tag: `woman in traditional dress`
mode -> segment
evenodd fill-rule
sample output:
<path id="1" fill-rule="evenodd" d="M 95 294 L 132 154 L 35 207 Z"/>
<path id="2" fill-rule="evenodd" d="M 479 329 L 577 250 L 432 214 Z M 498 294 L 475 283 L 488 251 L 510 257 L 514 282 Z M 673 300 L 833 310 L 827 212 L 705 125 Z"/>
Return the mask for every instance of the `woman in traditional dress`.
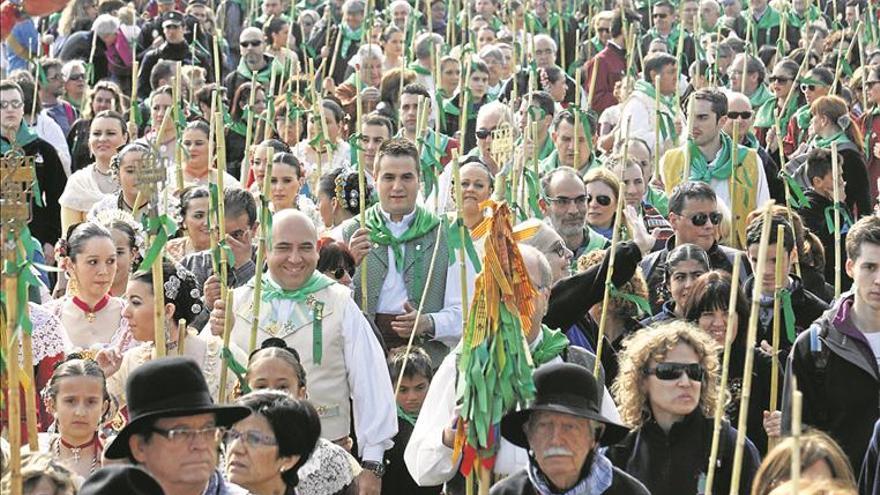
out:
<path id="1" fill-rule="evenodd" d="M 66 334 L 67 352 L 79 349 L 93 350 L 108 347 L 116 348 L 123 351 L 132 345 L 131 338 L 126 319 L 122 317 L 124 301 L 109 294 L 117 269 L 116 247 L 111 232 L 97 223 L 85 222 L 71 228 L 65 239 L 59 241 L 58 254 L 68 281 L 66 295 L 43 306 L 60 319 Z"/>
<path id="2" fill-rule="evenodd" d="M 183 267 L 165 259 L 162 265 L 163 274 L 165 351 L 166 355 L 183 355 L 194 359 L 200 366 L 215 402 L 226 402 L 231 399 L 235 375 L 230 371 L 226 398 L 219 398 L 220 373 L 222 366 L 223 343 L 221 338 L 211 335 L 204 336 L 188 332 L 183 336 L 179 335 L 178 321 L 183 320 L 188 325 L 202 310 L 201 294 L 195 276 Z M 155 340 L 154 289 L 150 271 L 133 274 L 126 291 L 127 304 L 123 314 L 128 321 L 133 337 L 143 343 L 122 354 L 114 350 L 107 350 L 98 354 L 97 358 L 108 378 L 108 389 L 121 405 L 125 403 L 125 384 L 128 376 L 135 368 L 156 357 Z M 245 363 L 246 355 L 235 346 L 230 345 L 232 355 L 238 363 Z"/>
<path id="3" fill-rule="evenodd" d="M 181 143 L 185 150 L 185 158 L 182 165 L 183 181 L 185 187 L 197 185 L 202 186 L 217 182 L 217 171 L 210 166 L 209 138 L 210 132 L 210 125 L 204 121 L 198 120 L 189 123 L 183 131 Z M 177 170 L 169 167 L 167 183 L 170 188 L 169 192 L 178 192 L 176 174 Z M 224 171 L 224 188 L 241 187 L 238 179 L 229 173 Z"/>
<path id="4" fill-rule="evenodd" d="M 180 201 L 180 223 L 179 230 L 184 235 L 169 241 L 166 245 L 166 254 L 177 263 L 187 255 L 208 249 L 210 245 L 210 232 L 208 228 L 208 220 L 210 197 L 208 188 L 204 186 L 185 188 Z"/>
<path id="5" fill-rule="evenodd" d="M 351 158 L 350 144 L 342 139 L 343 121 L 345 114 L 341 106 L 333 100 L 325 99 L 321 105 L 324 123 L 320 114 L 312 112 L 309 117 L 307 127 L 307 138 L 299 142 L 293 147 L 292 152 L 304 166 L 308 182 L 313 184 L 325 170 L 332 170 L 336 168 L 349 166 Z M 326 124 L 326 136 L 325 131 L 324 124 Z"/>
<path id="6" fill-rule="evenodd" d="M 129 213 L 121 210 L 104 210 L 96 221 L 110 231 L 116 248 L 117 260 L 117 270 L 110 291 L 110 295 L 120 297 L 124 296 L 130 274 L 135 270 L 141 261 L 140 253 L 143 249 L 143 233 L 142 228 Z"/>
<path id="7" fill-rule="evenodd" d="M 137 179 L 139 168 L 150 152 L 146 144 L 140 141 L 136 141 L 125 146 L 111 159 L 111 168 L 115 174 L 120 186 L 118 191 L 104 196 L 91 207 L 88 216 L 88 221 L 94 221 L 107 210 L 121 210 L 133 214 L 136 201 L 139 212 L 137 221 L 147 212 L 145 207 L 150 199 L 142 194 L 138 194 L 142 189 L 138 187 Z"/>
<path id="8" fill-rule="evenodd" d="M 338 168 L 324 174 L 318 182 L 317 193 L 318 209 L 321 219 L 322 226 L 327 229 L 322 235 L 339 241 L 343 241 L 342 230 L 342 223 L 359 214 L 361 205 L 358 173 L 348 168 Z M 365 197 L 370 199 L 373 189 L 371 184 L 365 183 Z"/>
<path id="9" fill-rule="evenodd" d="M 164 127 L 165 114 L 171 110 L 174 103 L 172 86 L 164 85 L 151 91 L 149 100 L 150 106 L 150 131 L 143 136 L 139 141 L 152 147 L 158 147 L 158 155 L 161 160 L 171 162 L 174 158 L 177 134 L 175 124 L 170 115 Z"/>
<path id="10" fill-rule="evenodd" d="M 72 225 L 84 221 L 91 207 L 106 195 L 116 193 L 120 187 L 111 167 L 111 162 L 119 147 L 123 146 L 128 140 L 125 118 L 120 114 L 110 110 L 99 113 L 92 121 L 89 134 L 89 148 L 95 160 L 92 164 L 74 173 L 68 181 L 59 201 L 61 208 L 62 231 L 66 231 Z"/>

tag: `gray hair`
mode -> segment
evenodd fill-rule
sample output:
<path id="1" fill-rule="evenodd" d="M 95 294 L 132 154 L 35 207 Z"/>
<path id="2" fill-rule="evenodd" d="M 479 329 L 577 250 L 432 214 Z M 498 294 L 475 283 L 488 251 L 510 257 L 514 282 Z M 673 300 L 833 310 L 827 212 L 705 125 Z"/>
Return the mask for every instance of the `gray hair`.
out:
<path id="1" fill-rule="evenodd" d="M 315 10 L 307 9 L 301 11 L 298 16 L 298 22 L 302 22 L 303 18 L 311 18 L 313 23 L 316 23 L 320 19 L 320 15 Z"/>
<path id="2" fill-rule="evenodd" d="M 552 270 L 548 261 L 544 253 L 545 250 L 549 250 L 556 239 L 546 235 L 549 232 L 542 232 L 541 229 L 547 229 L 547 231 L 555 233 L 552 228 L 545 224 L 541 224 L 537 233 L 530 238 L 519 243 L 518 247 L 525 262 L 527 258 L 532 258 L 538 265 L 540 273 L 540 280 L 536 281 L 530 279 L 533 285 L 539 286 L 538 288 L 550 288 L 553 283 Z M 547 244 L 544 249 L 538 247 L 539 244 Z"/>
<path id="3" fill-rule="evenodd" d="M 92 29 L 96 34 L 98 36 L 105 36 L 113 34 L 117 32 L 121 23 L 118 18 L 109 14 L 102 14 L 97 17 L 93 23 Z"/>
<path id="4" fill-rule="evenodd" d="M 367 44 L 360 46 L 356 54 L 351 59 L 348 64 L 350 67 L 356 67 L 363 64 L 363 61 L 370 59 L 377 60 L 384 63 L 385 57 L 383 52 L 379 45 L 373 44 Z"/>
<path id="5" fill-rule="evenodd" d="M 388 12 L 393 12 L 394 9 L 399 6 L 405 6 L 407 10 L 407 12 L 411 12 L 412 11 L 412 7 L 407 0 L 395 0 L 389 4 L 388 8 Z"/>
<path id="6" fill-rule="evenodd" d="M 558 52 L 558 45 L 556 41 L 550 36 L 546 34 L 539 34 L 534 37 L 534 42 L 537 46 L 538 41 L 544 41 L 548 42 L 552 45 L 554 52 Z"/>
<path id="7" fill-rule="evenodd" d="M 61 71 L 64 79 L 68 80 L 71 74 L 75 68 L 80 68 L 84 72 L 86 72 L 86 68 L 85 64 L 82 60 L 78 59 L 74 59 L 66 62 L 63 66 Z"/>
<path id="8" fill-rule="evenodd" d="M 507 105 L 497 100 L 493 101 L 483 105 L 479 110 L 477 116 L 477 120 L 484 118 L 488 115 L 499 114 L 500 116 L 498 124 L 505 123 L 513 126 L 513 114 L 511 108 Z"/>
<path id="9" fill-rule="evenodd" d="M 415 57 L 420 60 L 425 59 L 433 55 L 435 45 L 442 45 L 444 41 L 442 37 L 435 33 L 423 33 L 417 37 L 415 41 Z"/>
<path id="10" fill-rule="evenodd" d="M 719 3 L 715 0 L 702 0 L 700 3 L 700 7 L 704 6 L 704 5 L 713 7 L 716 12 L 720 15 L 721 15 L 722 11 L 722 9 Z"/>
<path id="11" fill-rule="evenodd" d="M 242 30 L 239 37 L 239 40 L 243 40 L 246 35 L 252 35 L 256 34 L 262 41 L 263 36 L 263 32 L 258 28 L 251 26 Z"/>
<path id="12" fill-rule="evenodd" d="M 363 13 L 366 7 L 364 0 L 346 0 L 342 7 L 342 12 L 345 13 L 359 12 Z"/>
<path id="13" fill-rule="evenodd" d="M 488 59 L 492 59 L 496 61 L 501 64 L 505 64 L 505 55 L 503 51 L 495 45 L 486 45 L 479 53 L 479 58 L 485 61 Z"/>

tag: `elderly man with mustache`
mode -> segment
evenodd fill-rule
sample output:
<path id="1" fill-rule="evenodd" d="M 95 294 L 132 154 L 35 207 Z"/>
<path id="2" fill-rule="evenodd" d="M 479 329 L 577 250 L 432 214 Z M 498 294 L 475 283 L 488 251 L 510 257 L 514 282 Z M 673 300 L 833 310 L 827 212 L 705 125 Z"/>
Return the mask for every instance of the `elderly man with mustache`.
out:
<path id="1" fill-rule="evenodd" d="M 605 430 L 626 430 L 623 426 L 603 416 L 600 410 L 599 384 L 584 367 L 568 363 L 557 363 L 540 368 L 535 372 L 536 398 L 529 408 L 507 414 L 502 420 L 501 433 L 506 439 L 530 452 L 528 466 L 495 485 L 489 495 L 505 495 L 567 493 L 578 494 L 582 493 L 611 495 L 626 494 L 649 494 L 648 490 L 637 480 L 613 465 L 603 454 L 596 450 L 599 439 Z"/>

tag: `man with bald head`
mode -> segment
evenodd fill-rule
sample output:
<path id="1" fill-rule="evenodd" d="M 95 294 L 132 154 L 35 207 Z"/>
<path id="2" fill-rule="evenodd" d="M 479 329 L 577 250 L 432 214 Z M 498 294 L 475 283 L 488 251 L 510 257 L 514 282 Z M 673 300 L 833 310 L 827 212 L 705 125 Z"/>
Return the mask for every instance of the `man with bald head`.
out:
<path id="1" fill-rule="evenodd" d="M 783 184 L 779 176 L 779 166 L 774 156 L 769 153 L 759 142 L 753 131 L 757 109 L 754 110 L 748 97 L 741 92 L 727 92 L 728 102 L 728 118 L 723 127 L 723 131 L 733 137 L 735 127 L 740 144 L 755 150 L 763 166 L 770 196 L 779 204 L 784 204 L 785 197 Z"/>
<path id="2" fill-rule="evenodd" d="M 341 444 L 348 444 L 353 409 L 359 454 L 365 468 L 359 479 L 360 493 L 378 494 L 381 484 L 381 462 L 397 431 L 395 403 L 383 352 L 369 324 L 352 298 L 350 290 L 316 270 L 318 260 L 317 233 L 311 219 L 300 211 L 289 209 L 277 213 L 273 218 L 271 245 L 266 255 L 267 273 L 262 274 L 261 302 L 258 320 L 256 345 L 271 337 L 283 339 L 288 347 L 296 349 L 308 377 L 309 398 L 319 412 L 323 437 Z M 233 292 L 233 312 L 235 320 L 231 340 L 243 349 L 252 349 L 250 341 L 254 310 L 255 278 Z M 216 301 L 211 316 L 212 329 L 222 327 L 225 305 L 222 301 Z"/>
<path id="3" fill-rule="evenodd" d="M 226 76 L 224 83 L 227 95 L 231 98 L 235 93 L 236 89 L 242 84 L 250 82 L 255 73 L 257 83 L 262 85 L 267 90 L 270 83 L 272 70 L 276 70 L 276 76 L 281 76 L 282 68 L 274 66 L 274 58 L 266 53 L 266 44 L 263 33 L 259 28 L 251 26 L 244 29 L 239 36 L 239 42 L 241 58 L 238 66 L 235 71 Z M 276 77 L 276 87 L 280 84 L 282 77 Z"/>

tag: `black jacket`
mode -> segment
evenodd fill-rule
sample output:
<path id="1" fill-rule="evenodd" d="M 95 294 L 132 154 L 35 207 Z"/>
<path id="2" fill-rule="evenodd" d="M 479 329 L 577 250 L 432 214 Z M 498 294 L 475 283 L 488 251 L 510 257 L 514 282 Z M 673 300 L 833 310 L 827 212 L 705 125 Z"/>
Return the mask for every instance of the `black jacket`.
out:
<path id="1" fill-rule="evenodd" d="M 157 48 L 147 51 L 144 56 L 138 77 L 138 95 L 139 99 L 147 99 L 154 88 L 151 87 L 150 77 L 153 67 L 162 59 L 175 62 L 180 60 L 183 65 L 195 65 L 206 69 L 206 82 L 213 82 L 213 78 L 214 72 L 211 65 L 210 57 L 207 57 L 198 50 L 194 52 L 195 58 L 193 58 L 193 53 L 187 43 L 171 44 L 165 42 Z"/>
<path id="2" fill-rule="evenodd" d="M 595 352 L 598 335 L 598 324 L 589 313 L 590 308 L 597 304 L 601 304 L 604 294 L 604 286 L 610 259 L 607 255 L 600 265 L 593 265 L 585 271 L 559 281 L 552 288 L 549 303 L 548 311 L 543 320 L 548 327 L 566 332 L 574 326 L 582 333 L 593 347 L 590 351 Z M 633 276 L 641 256 L 640 248 L 632 242 L 622 242 L 617 247 L 612 283 L 617 287 L 623 286 Z M 601 361 L 606 373 L 606 385 L 610 386 L 617 374 L 618 368 L 616 354 L 608 340 L 604 337 Z"/>
<path id="3" fill-rule="evenodd" d="M 706 418 L 698 409 L 673 426 L 667 435 L 652 419 L 640 428 L 632 431 L 623 441 L 608 449 L 606 455 L 614 465 L 630 474 L 643 483 L 653 495 L 696 495 L 700 484 L 704 482 L 711 448 L 713 429 L 713 419 Z M 724 420 L 722 425 L 713 493 L 728 493 L 736 441 L 737 431 Z M 760 462 L 759 454 L 750 440 L 746 439 L 742 462 L 739 493 L 749 493 L 752 482 Z"/>
<path id="4" fill-rule="evenodd" d="M 88 63 L 91 54 L 92 38 L 94 34 L 92 31 L 79 31 L 69 36 L 65 41 L 58 57 L 63 63 L 72 60 L 80 60 Z M 109 77 L 110 76 L 107 59 L 106 50 L 106 46 L 100 37 L 95 40 L 95 52 L 92 60 L 94 65 L 93 70 L 93 83 Z"/>
<path id="5" fill-rule="evenodd" d="M 834 248 L 834 234 L 829 232 L 825 214 L 826 209 L 832 206 L 833 201 L 812 189 L 807 189 L 804 193 L 809 203 L 807 206 L 797 209 L 797 213 L 801 216 L 804 226 L 819 238 L 825 252 L 825 266 L 824 273 L 825 281 L 833 285 L 835 277 Z M 841 232 L 840 239 L 841 261 L 845 260 L 845 241 L 849 226 L 845 222 L 844 215 L 841 214 Z M 841 276 L 843 290 L 848 289 L 851 284 L 851 279 L 842 271 Z M 851 216 L 851 209 L 844 205 L 845 211 Z"/>
<path id="6" fill-rule="evenodd" d="M 490 490 L 490 495 L 539 495 L 528 478 L 527 469 L 522 470 L 502 480 L 494 485 Z M 600 495 L 650 495 L 650 492 L 637 480 L 628 474 L 614 466 L 613 470 L 612 485 Z"/>
<path id="7" fill-rule="evenodd" d="M 793 272 L 790 276 L 792 281 L 790 285 L 792 309 L 795 316 L 794 327 L 796 336 L 806 329 L 829 308 L 828 304 L 804 288 L 800 279 Z M 770 317 L 766 320 L 759 318 L 757 338 L 756 342 L 766 341 L 772 344 L 773 319 L 772 305 L 768 308 L 761 308 L 770 311 Z M 786 320 L 780 304 L 780 314 L 782 318 L 780 326 L 780 348 L 787 350 L 795 343 L 787 339 L 786 330 Z M 751 306 L 753 291 L 754 275 L 746 283 L 743 288 L 747 303 Z"/>
<path id="8" fill-rule="evenodd" d="M 746 434 L 759 452 L 767 452 L 768 439 L 763 426 L 763 411 L 769 410 L 771 390 L 772 362 L 771 358 L 756 348 L 751 348 L 754 355 L 748 417 L 746 425 Z M 747 354 L 746 345 L 747 320 L 741 316 L 737 337 L 731 347 L 729 368 L 728 389 L 731 395 L 731 400 L 725 408 L 725 413 L 729 421 L 738 424 L 740 412 L 745 359 Z M 784 359 L 780 364 L 778 373 L 779 383 L 782 383 L 784 363 Z M 777 390 L 777 404 L 781 404 L 781 390 Z"/>
<path id="9" fill-rule="evenodd" d="M 666 285 L 665 276 L 667 268 L 666 261 L 669 253 L 676 245 L 676 236 L 672 235 L 667 241 L 664 249 L 651 253 L 642 260 L 640 264 L 647 284 L 652 312 L 656 314 L 660 312 L 664 303 L 670 298 Z M 745 254 L 740 251 L 715 243 L 707 252 L 711 269 L 732 273 L 735 254 Z M 751 274 L 749 263 L 744 258 L 741 262 L 740 283 L 744 284 Z"/>
<path id="10" fill-rule="evenodd" d="M 33 237 L 40 241 L 41 245 L 47 243 L 54 245 L 61 235 L 61 208 L 58 201 L 66 186 L 67 179 L 56 151 L 52 145 L 40 138 L 37 138 L 26 145 L 22 147 L 25 155 L 36 157 L 35 164 L 35 171 L 43 206 L 38 206 L 32 199 L 32 216 L 28 226 Z"/>
<path id="11" fill-rule="evenodd" d="M 861 465 L 874 429 L 874 424 L 880 416 L 880 373 L 877 362 L 865 337 L 852 323 L 851 314 L 854 295 L 847 292 L 806 331 L 800 334 L 789 356 L 785 380 L 783 410 L 783 431 L 790 431 L 792 378 L 797 378 L 797 386 L 803 395 L 802 420 L 804 424 L 818 428 L 829 434 L 839 443 L 856 471 Z"/>
<path id="12" fill-rule="evenodd" d="M 404 462 L 404 452 L 415 427 L 404 419 L 398 417 L 398 433 L 393 439 L 394 444 L 391 449 L 385 451 L 384 462 L 386 470 L 383 476 L 381 492 L 384 495 L 439 495 L 443 489 L 442 485 L 421 487 L 415 483 Z"/>
<path id="13" fill-rule="evenodd" d="M 875 425 L 869 448 L 867 452 L 858 477 L 859 489 L 860 495 L 872 495 L 880 493 L 880 420 Z"/>
<path id="14" fill-rule="evenodd" d="M 71 173 L 83 168 L 92 163 L 91 153 L 88 147 L 88 143 L 91 119 L 79 118 L 72 126 L 66 137 L 71 156 Z"/>

